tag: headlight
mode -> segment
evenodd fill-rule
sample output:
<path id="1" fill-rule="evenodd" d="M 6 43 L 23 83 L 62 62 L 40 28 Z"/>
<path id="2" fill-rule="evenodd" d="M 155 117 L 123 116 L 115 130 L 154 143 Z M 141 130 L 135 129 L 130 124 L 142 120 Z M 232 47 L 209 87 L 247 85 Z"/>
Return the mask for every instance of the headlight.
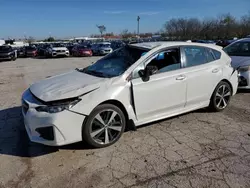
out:
<path id="1" fill-rule="evenodd" d="M 69 102 L 61 104 L 48 106 L 42 106 L 36 107 L 36 110 L 39 112 L 56 113 L 63 111 L 67 109 L 69 109 L 76 105 L 80 100 L 81 102 L 81 99 L 79 99 Z"/>
<path id="2" fill-rule="evenodd" d="M 248 66 L 244 66 L 239 68 L 238 70 L 241 72 L 245 72 L 250 71 L 250 65 Z"/>

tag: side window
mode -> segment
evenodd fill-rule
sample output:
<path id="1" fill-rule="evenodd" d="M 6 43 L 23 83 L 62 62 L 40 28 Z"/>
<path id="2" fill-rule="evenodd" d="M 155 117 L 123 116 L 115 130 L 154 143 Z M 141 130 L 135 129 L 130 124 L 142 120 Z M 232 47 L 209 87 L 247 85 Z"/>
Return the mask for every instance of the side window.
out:
<path id="1" fill-rule="evenodd" d="M 207 51 L 207 61 L 210 62 L 215 61 L 216 60 L 212 51 L 212 49 L 208 48 Z"/>
<path id="2" fill-rule="evenodd" d="M 194 46 L 186 46 L 188 47 L 184 47 L 184 51 L 186 59 L 186 63 L 185 67 L 190 67 L 204 64 L 208 62 L 207 60 L 206 49 L 202 47 Z"/>
<path id="3" fill-rule="evenodd" d="M 179 48 L 172 48 L 174 49 L 169 49 L 165 51 L 161 52 L 152 60 L 146 65 L 146 68 L 149 70 L 150 74 L 151 75 L 159 73 L 171 71 L 176 70 L 181 68 L 180 52 Z"/>
<path id="4" fill-rule="evenodd" d="M 213 53 L 215 58 L 216 58 L 216 60 L 220 59 L 221 57 L 221 52 L 220 52 L 216 50 L 212 50 Z"/>

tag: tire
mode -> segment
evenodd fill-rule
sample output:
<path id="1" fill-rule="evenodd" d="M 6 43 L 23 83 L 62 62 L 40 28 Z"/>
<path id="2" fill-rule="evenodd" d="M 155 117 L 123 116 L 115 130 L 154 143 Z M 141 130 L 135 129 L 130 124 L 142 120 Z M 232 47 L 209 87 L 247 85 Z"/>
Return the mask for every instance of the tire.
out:
<path id="1" fill-rule="evenodd" d="M 113 144 L 118 141 L 125 129 L 126 123 L 126 119 L 121 109 L 114 105 L 110 104 L 104 104 L 96 107 L 91 113 L 83 124 L 82 132 L 83 140 L 84 140 L 90 145 L 95 148 L 101 148 L 109 146 Z M 118 126 L 113 126 L 115 122 Z M 98 121 L 97 118 L 100 119 L 101 117 L 101 121 Z M 104 123 L 99 123 L 102 121 Z M 113 118 L 111 117 L 114 116 Z"/>
<path id="2" fill-rule="evenodd" d="M 210 110 L 214 112 L 218 112 L 222 111 L 229 105 L 231 98 L 232 94 L 232 90 L 230 85 L 227 82 L 221 81 L 216 87 L 214 91 L 210 100 L 210 104 L 209 106 Z M 224 87 L 224 91 L 223 89 Z"/>
<path id="3" fill-rule="evenodd" d="M 14 57 L 11 57 L 13 58 L 10 60 L 14 61 L 18 58 Z"/>

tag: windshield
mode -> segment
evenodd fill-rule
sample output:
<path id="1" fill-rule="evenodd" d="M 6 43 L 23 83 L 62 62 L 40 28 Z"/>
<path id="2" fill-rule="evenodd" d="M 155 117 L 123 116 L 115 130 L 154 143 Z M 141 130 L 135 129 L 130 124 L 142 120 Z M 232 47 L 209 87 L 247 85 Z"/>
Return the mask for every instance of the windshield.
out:
<path id="1" fill-rule="evenodd" d="M 31 46 L 27 47 L 26 46 L 26 50 L 36 50 L 36 48 Z"/>
<path id="2" fill-rule="evenodd" d="M 51 46 L 56 47 L 65 47 L 65 45 L 64 44 L 56 43 Z"/>
<path id="3" fill-rule="evenodd" d="M 111 45 L 109 44 L 100 44 L 99 46 L 103 48 L 110 48 Z"/>
<path id="4" fill-rule="evenodd" d="M 85 46 L 80 46 L 77 48 L 82 49 L 87 49 L 89 47 Z"/>
<path id="5" fill-rule="evenodd" d="M 103 58 L 99 60 L 94 64 L 84 69 L 84 72 L 88 74 L 100 77 L 114 77 L 118 76 L 122 74 L 133 64 L 139 59 L 144 52 L 147 52 L 147 50 L 137 49 L 139 48 L 135 48 L 128 46 L 126 46 L 116 50 Z"/>
<path id="6" fill-rule="evenodd" d="M 8 51 L 12 48 L 10 46 L 0 46 L 0 51 Z"/>
<path id="7" fill-rule="evenodd" d="M 250 41 L 248 42 L 241 41 L 239 42 L 233 43 L 233 44 L 228 46 L 224 48 L 224 51 L 230 56 L 250 56 Z"/>

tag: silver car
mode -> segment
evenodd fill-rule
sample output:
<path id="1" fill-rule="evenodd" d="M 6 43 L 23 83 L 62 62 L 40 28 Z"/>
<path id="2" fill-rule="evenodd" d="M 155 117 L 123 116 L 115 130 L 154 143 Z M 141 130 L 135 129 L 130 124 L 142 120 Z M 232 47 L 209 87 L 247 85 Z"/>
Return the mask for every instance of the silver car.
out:
<path id="1" fill-rule="evenodd" d="M 232 66 L 239 71 L 239 89 L 250 89 L 250 38 L 244 38 L 246 39 L 241 39 L 234 42 L 228 46 L 224 48 L 224 51 L 231 57 L 232 61 Z"/>
<path id="2" fill-rule="evenodd" d="M 106 55 L 112 52 L 113 51 L 111 47 L 111 43 L 107 42 L 100 42 L 102 43 L 93 44 L 92 46 L 92 50 L 94 55 Z"/>

